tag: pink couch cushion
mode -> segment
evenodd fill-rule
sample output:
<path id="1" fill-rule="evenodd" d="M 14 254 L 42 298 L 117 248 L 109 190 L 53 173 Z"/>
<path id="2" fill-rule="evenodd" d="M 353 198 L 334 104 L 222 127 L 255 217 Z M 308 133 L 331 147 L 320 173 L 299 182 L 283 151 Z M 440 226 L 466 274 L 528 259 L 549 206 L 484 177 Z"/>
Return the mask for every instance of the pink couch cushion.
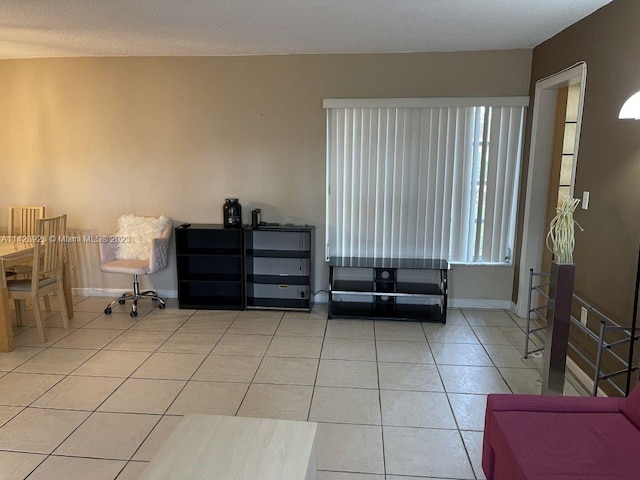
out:
<path id="1" fill-rule="evenodd" d="M 627 398 L 622 401 L 621 410 L 626 417 L 632 422 L 634 423 L 636 427 L 640 428 L 640 383 L 638 387 L 634 388 L 631 392 Z"/>
<path id="2" fill-rule="evenodd" d="M 620 413 L 620 404 L 623 399 L 612 397 L 599 397 L 595 399 L 592 397 L 575 397 L 553 396 L 510 394 L 492 394 L 488 396 L 487 405 L 487 420 L 490 420 L 491 414 L 495 411 L 509 411 L 556 412 L 579 413 L 595 412 L 608 413 Z"/>
<path id="3" fill-rule="evenodd" d="M 628 480 L 639 478 L 638 461 L 640 454 L 640 431 L 622 415 L 614 413 L 571 413 L 512 411 L 495 411 L 490 441 L 494 450 L 501 453 L 496 457 L 494 480 L 589 480 L 593 479 Z"/>

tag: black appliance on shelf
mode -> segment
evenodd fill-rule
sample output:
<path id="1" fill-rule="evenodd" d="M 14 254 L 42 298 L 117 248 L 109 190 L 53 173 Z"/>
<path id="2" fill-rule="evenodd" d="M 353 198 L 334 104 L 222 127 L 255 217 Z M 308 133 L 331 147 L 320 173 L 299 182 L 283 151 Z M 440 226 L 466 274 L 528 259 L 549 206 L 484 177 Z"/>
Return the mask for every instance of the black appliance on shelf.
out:
<path id="1" fill-rule="evenodd" d="M 238 228 L 242 228 L 242 223 L 241 206 L 239 203 L 237 198 L 227 198 L 223 207 L 223 215 L 224 227 Z"/>
<path id="2" fill-rule="evenodd" d="M 256 209 L 252 210 L 252 228 L 259 228 L 259 227 L 261 223 L 261 210 L 259 209 Z"/>

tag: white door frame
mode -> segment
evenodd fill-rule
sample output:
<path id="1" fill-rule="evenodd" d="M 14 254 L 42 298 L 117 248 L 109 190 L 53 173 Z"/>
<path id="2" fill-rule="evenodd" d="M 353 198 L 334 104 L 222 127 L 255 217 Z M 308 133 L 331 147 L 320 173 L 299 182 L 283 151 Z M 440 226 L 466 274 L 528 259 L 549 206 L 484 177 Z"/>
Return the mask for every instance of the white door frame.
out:
<path id="1" fill-rule="evenodd" d="M 587 66 L 585 62 L 580 62 L 575 65 L 553 75 L 540 80 L 536 83 L 527 182 L 519 273 L 518 296 L 514 311 L 520 317 L 527 317 L 527 303 L 529 292 L 529 271 L 533 268 L 537 273 L 541 269 L 546 228 L 545 221 L 554 135 L 558 90 L 580 82 L 580 93 L 576 131 L 576 142 L 574 154 L 574 165 L 573 180 L 575 178 L 585 90 Z"/>

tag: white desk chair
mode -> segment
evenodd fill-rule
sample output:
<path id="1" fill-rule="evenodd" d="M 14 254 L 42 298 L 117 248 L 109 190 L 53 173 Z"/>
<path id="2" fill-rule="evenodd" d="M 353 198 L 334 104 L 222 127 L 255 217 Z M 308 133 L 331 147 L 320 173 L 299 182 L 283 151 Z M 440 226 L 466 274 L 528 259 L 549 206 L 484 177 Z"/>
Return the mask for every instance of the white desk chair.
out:
<path id="1" fill-rule="evenodd" d="M 142 298 L 150 298 L 158 303 L 158 308 L 164 309 L 166 305 L 165 299 L 161 298 L 155 291 L 151 290 L 140 292 L 138 276 L 152 274 L 166 268 L 168 261 L 168 247 L 172 229 L 171 219 L 163 216 L 158 218 L 150 217 L 137 217 L 133 215 L 123 215 L 118 221 L 120 228 L 119 232 L 112 237 L 109 242 L 100 243 L 101 267 L 102 272 L 134 275 L 133 292 L 127 292 L 111 302 L 103 312 L 108 315 L 112 313 L 112 309 L 117 303 L 122 305 L 128 300 L 132 300 L 132 308 L 130 315 L 135 318 L 138 313 L 138 301 Z"/>

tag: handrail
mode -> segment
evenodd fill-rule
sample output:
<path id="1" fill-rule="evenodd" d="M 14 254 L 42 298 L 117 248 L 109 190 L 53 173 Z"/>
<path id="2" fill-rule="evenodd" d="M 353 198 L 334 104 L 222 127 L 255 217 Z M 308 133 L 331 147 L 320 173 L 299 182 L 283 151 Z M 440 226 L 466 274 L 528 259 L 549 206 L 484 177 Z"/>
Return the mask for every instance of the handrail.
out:
<path id="1" fill-rule="evenodd" d="M 568 346 L 577 356 L 593 369 L 593 387 L 591 394 L 596 397 L 601 380 L 606 381 L 608 385 L 622 395 L 629 395 L 629 381 L 627 381 L 626 391 L 620 388 L 612 379 L 623 374 L 630 378 L 631 373 L 637 371 L 640 367 L 631 363 L 612 349 L 629 343 L 629 351 L 633 353 L 633 345 L 640 337 L 635 331 L 635 324 L 630 327 L 621 325 L 610 317 L 578 295 L 574 293 L 572 298 L 600 319 L 598 332 L 594 331 L 571 314 L 570 322 L 589 339 L 595 342 L 597 346 L 595 361 L 585 352 L 570 340 Z M 531 268 L 529 282 L 528 316 L 527 314 L 524 358 L 531 354 L 544 350 L 544 337 L 539 333 L 546 329 L 547 322 L 545 317 L 541 312 L 548 307 L 549 303 L 532 308 L 534 294 L 539 294 L 549 301 L 549 296 L 541 290 L 551 284 L 534 284 L 535 279 L 550 276 L 550 273 L 536 273 Z M 605 355 L 622 366 L 621 369 L 611 372 L 603 372 L 602 366 Z M 607 341 L 606 334 L 614 331 L 626 336 L 625 338 Z M 530 340 L 532 336 L 542 343 L 542 347 L 530 350 Z M 542 322 L 532 328 L 532 316 Z"/>

